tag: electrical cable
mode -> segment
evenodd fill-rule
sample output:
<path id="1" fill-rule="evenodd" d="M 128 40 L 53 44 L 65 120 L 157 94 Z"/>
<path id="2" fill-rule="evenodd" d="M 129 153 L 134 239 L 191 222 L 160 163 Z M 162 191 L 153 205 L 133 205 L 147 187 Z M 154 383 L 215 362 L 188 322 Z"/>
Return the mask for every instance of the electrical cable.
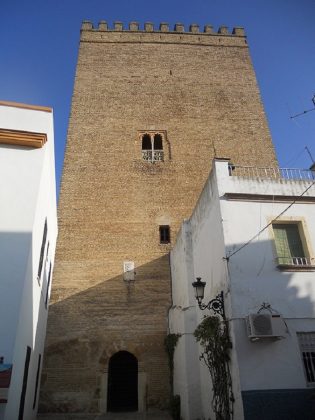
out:
<path id="1" fill-rule="evenodd" d="M 283 165 L 286 167 L 292 167 L 289 165 L 295 164 L 302 155 L 304 152 L 305 154 L 305 147 L 303 147 L 302 150 L 301 149 L 298 153 L 294 153 L 296 154 Z"/>
<path id="2" fill-rule="evenodd" d="M 228 260 L 230 260 L 229 259 L 248 245 L 255 239 L 264 231 L 275 221 L 280 217 L 290 208 L 296 203 L 297 199 L 296 199 L 279 214 L 273 219 L 263 228 L 255 235 L 248 241 L 240 247 L 226 257 L 224 258 Z M 298 198 L 303 196 L 311 187 L 315 185 L 315 181 L 313 181 L 298 197 Z"/>

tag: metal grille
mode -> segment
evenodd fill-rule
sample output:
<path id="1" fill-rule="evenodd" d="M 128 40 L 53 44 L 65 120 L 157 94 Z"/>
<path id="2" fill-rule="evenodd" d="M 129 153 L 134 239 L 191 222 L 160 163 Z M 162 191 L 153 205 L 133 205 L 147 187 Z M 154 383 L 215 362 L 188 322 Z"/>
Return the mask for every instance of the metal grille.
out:
<path id="1" fill-rule="evenodd" d="M 164 161 L 164 154 L 163 150 L 155 150 L 153 153 L 153 161 Z"/>
<path id="2" fill-rule="evenodd" d="M 288 257 L 278 256 L 280 257 L 276 258 L 278 264 L 281 265 L 288 265 L 303 266 L 307 267 L 308 266 L 313 266 L 313 264 L 310 258 L 304 257 Z"/>
<path id="3" fill-rule="evenodd" d="M 260 335 L 272 335 L 272 330 L 271 317 L 270 315 L 262 314 L 258 314 L 253 317 L 253 325 L 255 330 L 255 334 Z"/>
<path id="4" fill-rule="evenodd" d="M 153 150 L 155 151 L 149 150 L 142 150 L 142 159 L 148 162 L 163 162 L 164 160 L 164 154 L 163 150 Z"/>
<path id="5" fill-rule="evenodd" d="M 238 177 L 255 179 L 259 178 L 280 180 L 278 179 L 295 180 L 310 181 L 315 180 L 315 171 L 301 169 L 295 168 L 280 168 L 260 167 L 239 166 L 229 165 L 229 175 Z"/>
<path id="6" fill-rule="evenodd" d="M 278 256 L 278 264 L 287 265 L 310 265 L 310 263 L 306 257 L 304 251 L 300 235 L 298 224 L 292 223 L 291 224 L 285 223 L 274 223 L 272 226 L 274 231 L 275 243 Z"/>
<path id="7" fill-rule="evenodd" d="M 304 370 L 307 381 L 310 384 L 315 385 L 315 332 L 310 332 L 306 333 L 297 333 L 298 338 L 303 362 Z"/>

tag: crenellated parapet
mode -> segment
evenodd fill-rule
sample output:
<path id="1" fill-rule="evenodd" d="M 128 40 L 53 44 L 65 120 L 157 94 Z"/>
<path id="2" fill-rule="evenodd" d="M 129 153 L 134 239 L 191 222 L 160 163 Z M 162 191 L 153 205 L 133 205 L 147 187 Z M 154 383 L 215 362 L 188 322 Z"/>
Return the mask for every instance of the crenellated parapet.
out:
<path id="1" fill-rule="evenodd" d="M 185 25 L 181 23 L 176 23 L 172 31 L 169 24 L 164 22 L 160 23 L 157 28 L 152 22 L 145 22 L 142 26 L 137 22 L 131 22 L 125 27 L 122 21 L 115 21 L 111 27 L 106 23 L 108 22 L 101 20 L 96 28 L 91 21 L 82 21 L 81 31 L 99 31 L 103 32 L 107 31 L 122 32 L 136 32 L 174 33 L 197 34 L 202 35 L 200 34 L 227 36 L 245 37 L 245 32 L 243 27 L 234 27 L 232 31 L 230 32 L 227 26 L 220 26 L 216 32 L 212 26 L 207 24 L 202 28 L 197 24 L 193 24 L 189 25 L 188 30 L 185 30 Z"/>
<path id="2" fill-rule="evenodd" d="M 120 21 L 117 21 L 110 25 L 105 21 L 101 20 L 96 28 L 91 21 L 83 21 L 81 28 L 81 42 L 106 43 L 149 43 L 172 44 L 179 44 L 230 47 L 247 47 L 246 36 L 243 28 L 239 27 L 234 27 L 231 32 L 227 26 L 220 26 L 216 31 L 213 26 L 208 24 L 201 28 L 198 24 L 193 24 L 186 26 L 182 23 L 176 23 L 171 29 L 169 24 L 164 22 L 157 25 L 151 22 L 146 22 L 140 25 L 138 22 L 132 21 L 127 25 Z"/>

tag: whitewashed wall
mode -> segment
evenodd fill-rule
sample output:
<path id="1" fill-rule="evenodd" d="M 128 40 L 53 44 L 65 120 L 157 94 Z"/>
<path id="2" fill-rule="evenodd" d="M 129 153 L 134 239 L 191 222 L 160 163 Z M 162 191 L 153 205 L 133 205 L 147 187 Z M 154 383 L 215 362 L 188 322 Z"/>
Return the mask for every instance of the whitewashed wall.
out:
<path id="1" fill-rule="evenodd" d="M 223 290 L 227 301 L 226 306 L 227 315 L 229 311 L 229 287 L 225 259 L 224 261 L 225 251 L 219 199 L 215 173 L 213 173 L 206 183 L 192 215 L 189 221 L 184 222 L 171 255 L 173 307 L 170 313 L 170 320 L 171 332 L 185 332 L 185 340 L 181 338 L 175 354 L 175 366 L 174 379 L 175 393 L 181 394 L 181 414 L 184 420 L 192 420 L 200 418 L 215 418 L 211 408 L 212 392 L 212 385 L 209 372 L 205 365 L 198 359 L 202 349 L 196 344 L 193 333 L 197 326 L 202 320 L 204 315 L 210 315 L 209 310 L 201 311 L 196 304 L 192 283 L 196 277 L 202 277 L 202 280 L 207 282 L 204 301 L 208 302 Z M 234 393 L 236 398 L 235 411 L 239 420 L 243 417 L 238 376 L 237 359 L 233 365 L 232 373 L 235 377 L 234 384 Z M 181 321 L 188 316 L 185 304 L 190 306 L 190 312 L 194 311 L 195 319 L 188 326 Z M 189 369 L 193 370 L 190 378 L 183 373 Z M 200 401 L 192 396 L 200 393 Z"/>
<path id="2" fill-rule="evenodd" d="M 191 239 L 190 221 L 185 221 L 182 226 L 177 239 L 177 243 L 171 255 L 172 285 L 173 306 L 170 312 L 170 333 L 181 334 L 176 347 L 174 357 L 174 394 L 180 395 L 181 399 L 181 416 L 185 419 L 202 417 L 201 387 L 199 371 L 198 348 L 193 333 L 197 324 L 197 317 L 193 293 L 191 285 L 191 279 L 194 278 Z"/>
<path id="3" fill-rule="evenodd" d="M 306 388 L 306 383 L 296 333 L 300 331 L 315 331 L 315 294 L 314 271 L 279 271 L 275 260 L 277 256 L 274 243 L 271 225 L 249 244 L 229 259 L 229 270 L 232 287 L 232 311 L 233 325 L 240 368 L 241 390 L 262 389 Z M 285 210 L 292 201 L 282 202 L 271 201 L 261 202 L 248 200 L 230 201 L 221 198 L 221 206 L 224 234 L 227 254 L 236 250 L 254 236 L 275 217 Z M 219 179 L 219 188 L 222 195 L 227 192 L 238 192 L 256 194 L 275 194 L 285 196 L 299 196 L 311 183 L 303 181 L 281 181 L 252 180 L 228 176 L 227 165 L 220 163 L 222 175 Z M 285 339 L 278 341 L 261 340 L 254 343 L 249 341 L 246 334 L 244 318 L 250 313 L 256 313 L 264 302 L 268 302 L 275 311 L 283 315 L 288 328 Z M 315 218 L 315 203 L 303 203 L 297 202 L 284 213 L 278 220 L 303 221 L 305 232 L 309 239 L 309 252 L 314 258 Z M 315 197 L 315 185 L 305 195 Z"/>
<path id="4" fill-rule="evenodd" d="M 13 363 L 13 370 L 7 403 L 0 413 L 0 419 L 10 420 L 18 418 L 18 414 L 26 353 L 26 347 L 30 346 L 32 350 L 29 371 L 24 416 L 25 420 L 36 418 L 36 408 L 32 409 L 35 389 L 35 384 L 39 353 L 43 354 L 47 314 L 45 306 L 45 297 L 47 286 L 43 275 L 40 286 L 37 281 L 37 272 L 45 219 L 48 223 L 48 233 L 46 247 L 50 243 L 46 267 L 53 263 L 57 230 L 54 152 L 53 117 L 51 112 L 0 105 L 0 128 L 46 133 L 49 141 L 40 149 L 0 144 L 0 285 L 1 289 L 0 298 L 0 356 L 4 356 L 4 363 Z"/>
<path id="5" fill-rule="evenodd" d="M 230 332 L 233 344 L 231 368 L 233 383 L 235 419 L 240 420 L 244 418 L 241 391 L 307 388 L 296 332 L 315 331 L 315 294 L 314 271 L 278 271 L 275 260 L 276 256 L 272 227 L 266 229 L 248 245 L 227 260 L 231 253 L 247 242 L 292 202 L 292 197 L 298 197 L 310 186 L 310 181 L 252 179 L 230 176 L 227 161 L 215 161 L 213 169 L 190 219 L 184 222 L 171 255 L 173 306 L 170 312 L 170 332 L 185 332 L 185 339 L 181 339 L 175 353 L 175 370 L 174 381 L 175 391 L 181 395 L 183 420 L 195 420 L 199 416 L 210 417 L 211 386 L 207 369 L 199 361 L 200 373 L 196 367 L 195 359 L 200 353 L 200 349 L 193 341 L 192 333 L 204 315 L 197 307 L 191 284 L 195 277 L 200 277 L 207 282 L 204 302 L 211 300 L 222 290 L 224 291 L 226 316 L 230 321 Z M 245 317 L 250 313 L 256 313 L 264 302 L 269 303 L 275 312 L 282 314 L 288 327 L 285 339 L 253 342 L 248 339 L 245 324 Z M 282 216 L 282 220 L 301 220 L 309 241 L 309 252 L 314 258 L 315 218 L 315 203 L 296 203 Z M 225 193 L 234 193 L 268 195 L 269 201 L 252 200 L 244 198 L 237 200 L 228 200 Z M 193 399 L 190 393 L 193 388 L 201 392 L 202 414 L 197 411 L 199 402 Z M 285 203 L 270 199 L 272 195 L 291 197 Z M 186 372 L 193 365 L 195 382 Z M 315 197 L 314 185 L 304 196 Z M 183 321 L 194 311 L 194 317 L 191 323 Z"/>

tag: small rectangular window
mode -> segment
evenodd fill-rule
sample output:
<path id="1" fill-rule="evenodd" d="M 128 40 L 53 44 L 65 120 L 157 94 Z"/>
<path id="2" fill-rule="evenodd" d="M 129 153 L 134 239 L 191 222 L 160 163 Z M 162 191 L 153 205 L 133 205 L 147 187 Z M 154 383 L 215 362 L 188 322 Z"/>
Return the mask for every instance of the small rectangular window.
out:
<path id="1" fill-rule="evenodd" d="M 48 304 L 49 294 L 51 278 L 52 265 L 50 262 L 49 271 L 47 283 L 46 295 L 45 300 L 45 308 L 47 309 Z"/>
<path id="2" fill-rule="evenodd" d="M 170 243 L 170 226 L 168 225 L 162 225 L 159 227 L 160 237 L 160 242 L 161 244 L 165 244 Z"/>
<path id="3" fill-rule="evenodd" d="M 310 261 L 307 257 L 304 249 L 298 223 L 274 223 L 272 226 L 274 231 L 275 245 L 277 253 L 278 258 L 277 259 L 279 265 L 288 265 L 303 266 L 310 265 Z"/>
<path id="4" fill-rule="evenodd" d="M 303 362 L 304 371 L 307 382 L 310 385 L 315 385 L 315 332 L 297 333 L 301 354 Z"/>

